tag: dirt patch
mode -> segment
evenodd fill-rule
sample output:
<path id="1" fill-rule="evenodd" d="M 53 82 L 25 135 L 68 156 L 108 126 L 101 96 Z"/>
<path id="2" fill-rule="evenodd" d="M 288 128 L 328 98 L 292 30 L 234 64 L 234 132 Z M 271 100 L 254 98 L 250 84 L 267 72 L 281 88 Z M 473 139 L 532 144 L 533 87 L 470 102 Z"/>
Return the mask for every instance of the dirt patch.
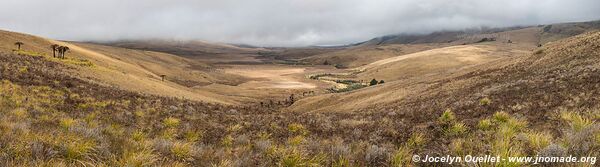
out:
<path id="1" fill-rule="evenodd" d="M 285 66 L 263 65 L 254 65 L 250 66 L 244 65 L 234 65 L 224 69 L 225 73 L 233 74 L 243 76 L 253 80 L 239 85 L 237 86 L 252 88 L 270 88 L 293 89 L 309 89 L 316 88 L 316 85 L 306 81 L 303 77 L 307 69 L 304 67 L 291 67 Z"/>

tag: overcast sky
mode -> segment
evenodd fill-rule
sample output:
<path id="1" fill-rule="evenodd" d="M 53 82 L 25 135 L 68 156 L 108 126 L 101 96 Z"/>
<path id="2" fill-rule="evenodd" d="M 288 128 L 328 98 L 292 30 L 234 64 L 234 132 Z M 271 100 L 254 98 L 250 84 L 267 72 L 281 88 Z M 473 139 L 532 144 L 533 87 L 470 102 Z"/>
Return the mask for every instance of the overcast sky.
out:
<path id="1" fill-rule="evenodd" d="M 218 42 L 247 44 L 265 46 L 293 46 L 343 44 L 359 42 L 383 35 L 403 33 L 426 33 L 442 30 L 456 30 L 483 26 L 498 27 L 518 25 L 531 25 L 560 22 L 581 21 L 600 19 L 600 0 L 595 0 L 0 0 L 0 29 L 29 33 L 64 40 L 106 40 L 155 38 L 183 40 L 200 40 Z"/>

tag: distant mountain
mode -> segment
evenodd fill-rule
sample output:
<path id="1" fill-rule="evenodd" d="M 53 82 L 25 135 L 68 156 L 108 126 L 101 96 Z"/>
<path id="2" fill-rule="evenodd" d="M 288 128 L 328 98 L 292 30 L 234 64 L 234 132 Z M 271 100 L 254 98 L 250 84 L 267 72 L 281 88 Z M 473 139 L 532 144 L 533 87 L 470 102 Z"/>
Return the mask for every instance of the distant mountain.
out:
<path id="1" fill-rule="evenodd" d="M 373 45 L 396 44 L 412 44 L 435 43 L 450 43 L 462 39 L 467 36 L 471 35 L 482 34 L 488 34 L 519 29 L 525 28 L 527 27 L 509 27 L 507 28 L 490 28 L 472 29 L 460 31 L 443 31 L 435 32 L 427 34 L 406 34 L 388 35 L 376 38 L 360 43 L 356 45 Z"/>
<path id="2" fill-rule="evenodd" d="M 541 35 L 540 43 L 545 43 L 554 41 L 573 36 L 600 29 L 600 20 L 595 20 L 597 21 L 581 22 L 565 23 L 557 24 L 545 25 L 542 30 Z"/>
<path id="3" fill-rule="evenodd" d="M 497 28 L 488 28 L 474 29 L 459 31 L 442 31 L 425 34 L 404 34 L 388 35 L 371 39 L 367 41 L 355 44 L 355 46 L 374 45 L 397 44 L 412 44 L 435 43 L 451 43 L 465 38 L 470 36 L 484 34 L 490 34 L 514 30 L 536 26 L 515 26 L 517 27 Z M 567 23 L 563 23 L 546 25 L 540 25 L 537 27 L 543 27 L 540 43 L 545 43 L 581 34 L 593 30 L 600 29 L 600 19 L 595 21 Z"/>

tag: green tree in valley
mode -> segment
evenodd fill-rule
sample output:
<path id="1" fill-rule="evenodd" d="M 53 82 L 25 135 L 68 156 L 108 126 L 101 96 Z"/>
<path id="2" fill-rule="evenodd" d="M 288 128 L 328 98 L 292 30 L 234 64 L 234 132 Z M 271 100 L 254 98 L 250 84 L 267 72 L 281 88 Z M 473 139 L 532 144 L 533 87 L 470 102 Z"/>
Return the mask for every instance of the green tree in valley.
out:
<path id="1" fill-rule="evenodd" d="M 371 86 L 379 84 L 377 83 L 379 82 L 375 79 L 373 79 L 371 80 L 369 85 Z"/>

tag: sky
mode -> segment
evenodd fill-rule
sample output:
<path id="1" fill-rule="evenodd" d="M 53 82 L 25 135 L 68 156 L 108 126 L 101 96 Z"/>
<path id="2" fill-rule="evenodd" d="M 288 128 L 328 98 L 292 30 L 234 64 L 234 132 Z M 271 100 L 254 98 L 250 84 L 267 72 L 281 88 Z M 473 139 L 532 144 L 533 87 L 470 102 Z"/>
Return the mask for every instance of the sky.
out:
<path id="1" fill-rule="evenodd" d="M 600 19 L 600 0 L 594 0 L 1 0 L 0 5 L 0 29 L 27 33 L 56 39 L 80 41 L 101 41 L 147 39 L 190 40 L 200 40 L 210 42 L 245 44 L 260 46 L 288 46 L 333 45 L 355 43 L 390 34 L 420 34 L 446 30 L 458 30 L 481 27 L 502 27 L 596 20 Z"/>

